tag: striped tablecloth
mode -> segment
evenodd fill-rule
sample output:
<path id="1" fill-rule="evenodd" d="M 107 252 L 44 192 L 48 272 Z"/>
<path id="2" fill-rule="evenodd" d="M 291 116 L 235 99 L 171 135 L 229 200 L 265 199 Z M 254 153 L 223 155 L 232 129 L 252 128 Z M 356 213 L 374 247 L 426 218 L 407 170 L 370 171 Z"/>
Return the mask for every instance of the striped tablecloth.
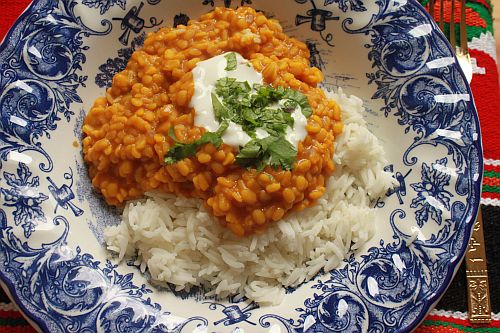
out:
<path id="1" fill-rule="evenodd" d="M 479 115 L 482 130 L 485 162 L 485 171 L 483 184 L 482 207 L 488 259 L 488 265 L 490 272 L 490 283 L 493 320 L 490 325 L 472 326 L 468 320 L 466 291 L 465 268 L 461 267 L 450 287 L 440 302 L 417 330 L 418 333 L 431 332 L 449 333 L 468 332 L 500 332 L 500 251 L 492 251 L 500 246 L 500 132 L 498 128 L 500 121 L 500 91 L 498 77 L 496 52 L 492 18 L 492 0 L 467 0 L 467 18 L 469 47 L 474 67 L 474 77 L 471 85 Z M 3 292 L 0 291 L 0 332 L 11 333 L 24 332 L 22 333 L 35 332 L 28 324 Z M 17 17 L 29 3 L 29 0 L 0 0 L 0 40 Z M 448 5 L 445 9 L 445 20 L 449 22 L 451 12 Z M 455 17 L 458 23 L 461 6 L 457 6 Z M 423 5 L 428 5 L 428 0 L 420 0 Z"/>

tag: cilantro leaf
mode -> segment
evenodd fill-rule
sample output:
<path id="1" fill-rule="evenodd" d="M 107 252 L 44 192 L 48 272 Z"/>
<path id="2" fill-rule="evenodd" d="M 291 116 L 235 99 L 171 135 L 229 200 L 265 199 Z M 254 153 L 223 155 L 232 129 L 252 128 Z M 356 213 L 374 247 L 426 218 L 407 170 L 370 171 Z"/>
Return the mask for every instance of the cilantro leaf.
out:
<path id="1" fill-rule="evenodd" d="M 256 90 L 256 94 L 252 95 L 252 105 L 256 107 L 264 107 L 268 106 L 274 102 L 277 102 L 284 97 L 286 90 L 282 86 L 275 88 L 271 86 L 265 86 L 257 84 L 254 84 L 253 89 Z"/>
<path id="2" fill-rule="evenodd" d="M 168 133 L 169 137 L 176 143 L 179 143 L 180 142 L 177 138 L 174 132 L 174 126 L 171 126 Z"/>
<path id="3" fill-rule="evenodd" d="M 289 113 L 293 112 L 296 107 L 299 106 L 297 102 L 293 100 L 289 99 L 283 103 L 283 107 L 282 110 Z"/>
<path id="4" fill-rule="evenodd" d="M 282 136 L 280 136 L 269 143 L 267 147 L 267 152 L 269 155 L 269 165 L 276 169 L 280 167 L 286 170 L 291 170 L 294 162 L 296 161 L 297 152 L 292 144 Z"/>
<path id="5" fill-rule="evenodd" d="M 298 107 L 307 118 L 313 113 L 307 98 L 304 94 L 288 88 L 257 84 L 251 85 L 245 81 L 238 81 L 234 78 L 225 77 L 216 81 L 215 90 L 211 96 L 212 105 L 216 119 L 223 124 L 217 132 L 206 132 L 197 140 L 188 144 L 179 143 L 172 131 L 170 135 L 176 143 L 169 151 L 165 157 L 165 163 L 174 163 L 184 158 L 194 155 L 200 146 L 207 143 L 211 143 L 218 147 L 222 144 L 221 136 L 230 122 L 240 125 L 245 132 L 253 138 L 241 149 L 236 157 L 236 163 L 243 167 L 254 167 L 261 170 L 268 166 L 276 169 L 281 168 L 287 170 L 291 169 L 298 153 L 295 148 L 285 137 L 286 132 L 288 127 L 293 128 L 294 122 L 291 112 Z M 225 54 L 228 66 L 225 70 L 231 70 L 236 64 L 236 57 L 234 53 Z M 266 131 L 268 136 L 261 139 L 256 138 L 257 128 Z"/>
<path id="6" fill-rule="evenodd" d="M 212 105 L 216 119 L 220 121 L 222 119 L 226 119 L 230 118 L 229 115 L 229 111 L 218 99 L 216 94 L 212 93 L 211 96 L 212 101 Z"/>
<path id="7" fill-rule="evenodd" d="M 215 90 L 218 96 L 224 99 L 228 99 L 234 102 L 239 101 L 242 97 L 247 97 L 248 99 L 251 88 L 248 82 L 238 82 L 235 78 L 222 78 L 216 81 Z"/>
<path id="8" fill-rule="evenodd" d="M 242 117 L 244 121 L 248 122 L 248 124 L 244 124 L 242 125 L 247 125 L 247 128 L 251 126 L 256 127 L 260 125 L 260 124 L 259 120 L 260 116 L 259 110 L 258 110 L 251 108 L 243 108 L 241 113 L 241 117 Z"/>
<path id="9" fill-rule="evenodd" d="M 254 167 L 259 170 L 263 170 L 266 165 L 268 165 L 275 169 L 281 168 L 285 170 L 291 170 L 296 159 L 297 152 L 291 143 L 286 140 L 284 136 L 269 136 L 262 139 L 255 139 L 246 144 L 240 151 L 236 158 L 236 163 L 243 167 Z"/>
<path id="10" fill-rule="evenodd" d="M 264 152 L 261 143 L 258 139 L 254 139 L 249 142 L 241 149 L 239 153 L 236 157 L 236 163 L 242 167 L 254 167 L 261 170 L 266 166 L 263 163 L 262 159 Z"/>
<path id="11" fill-rule="evenodd" d="M 222 133 L 226 130 L 228 126 L 228 122 L 223 122 L 219 128 L 216 132 L 206 132 L 198 139 L 190 143 L 182 143 L 177 139 L 175 135 L 172 126 L 169 132 L 169 136 L 177 143 L 172 147 L 171 147 L 163 159 L 166 164 L 172 164 L 177 162 L 185 158 L 195 155 L 197 151 L 202 145 L 206 144 L 211 143 L 218 149 L 222 143 Z"/>
<path id="12" fill-rule="evenodd" d="M 301 108 L 303 115 L 307 118 L 311 117 L 312 111 L 307 96 L 297 91 L 291 89 L 287 89 L 285 94 L 282 98 L 287 99 L 296 102 Z"/>
<path id="13" fill-rule="evenodd" d="M 233 52 L 227 54 L 223 57 L 225 57 L 227 61 L 227 65 L 225 69 L 227 71 L 232 71 L 236 69 L 237 67 L 237 61 L 236 54 Z"/>
<path id="14" fill-rule="evenodd" d="M 263 109 L 263 113 L 259 119 L 261 128 L 265 129 L 268 133 L 273 134 L 276 136 L 285 133 L 288 126 L 293 128 L 294 120 L 289 112 L 285 112 L 280 109 L 273 109 L 267 108 Z"/>

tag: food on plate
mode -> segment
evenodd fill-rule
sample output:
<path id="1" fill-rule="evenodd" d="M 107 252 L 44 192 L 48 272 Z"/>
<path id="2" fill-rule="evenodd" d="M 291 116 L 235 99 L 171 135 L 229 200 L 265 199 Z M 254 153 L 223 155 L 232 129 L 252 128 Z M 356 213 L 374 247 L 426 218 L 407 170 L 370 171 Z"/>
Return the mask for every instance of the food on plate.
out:
<path id="1" fill-rule="evenodd" d="M 309 52 L 305 44 L 287 36 L 277 21 L 269 19 L 247 6 L 236 10 L 219 8 L 184 26 L 162 29 L 148 36 L 141 50 L 134 52 L 125 70 L 116 75 L 105 97 L 96 99 L 84 122 L 83 152 L 93 184 L 111 205 L 120 205 L 149 191 L 155 191 L 203 199 L 209 212 L 218 218 L 219 222 L 239 237 L 264 232 L 270 223 L 280 220 L 291 210 L 299 211 L 310 206 L 324 194 L 326 182 L 335 169 L 332 159 L 335 139 L 343 130 L 339 106 L 318 87 L 323 78 L 321 71 L 309 65 Z"/>
<path id="2" fill-rule="evenodd" d="M 149 271 L 153 284 L 173 286 L 177 290 L 190 290 L 194 285 L 208 295 L 223 297 L 237 293 L 262 304 L 278 304 L 283 299 L 286 287 L 295 287 L 321 272 L 333 269 L 352 251 L 361 248 L 374 233 L 376 211 L 369 204 L 392 187 L 393 177 L 382 169 L 387 163 L 384 152 L 376 137 L 368 130 L 362 116 L 362 101 L 354 96 L 325 91 L 319 85 L 323 78 L 321 71 L 309 65 L 309 52 L 305 44 L 286 35 L 277 21 L 269 19 L 247 6 L 236 10 L 219 8 L 184 26 L 162 29 L 148 36 L 142 49 L 134 52 L 125 70 L 117 74 L 105 97 L 97 99 L 84 122 L 83 152 L 93 184 L 111 205 L 124 206 L 121 224 L 107 228 L 104 234 L 108 250 L 116 254 L 119 259 L 136 257 L 136 263 L 142 271 Z"/>
<path id="3" fill-rule="evenodd" d="M 337 138 L 334 159 L 337 167 L 334 173 L 327 181 L 325 193 L 314 205 L 300 212 L 292 212 L 279 221 L 273 224 L 263 233 L 241 238 L 231 233 L 227 228 L 220 226 L 199 199 L 187 198 L 170 194 L 148 193 L 146 198 L 127 202 L 120 225 L 108 227 L 104 234 L 108 250 L 117 254 L 119 259 L 136 257 L 136 263 L 142 271 L 149 270 L 152 283 L 159 285 L 171 284 L 178 290 L 189 290 L 193 286 L 200 286 L 202 291 L 212 296 L 225 297 L 232 294 L 241 294 L 261 304 L 280 304 L 285 294 L 285 287 L 295 287 L 312 278 L 322 270 L 326 272 L 334 268 L 353 251 L 360 249 L 373 236 L 377 222 L 375 208 L 370 204 L 394 185 L 392 175 L 383 170 L 387 163 L 384 151 L 377 138 L 368 130 L 361 114 L 363 109 L 361 100 L 353 96 L 348 97 L 340 93 L 331 95 L 340 105 L 345 126 L 344 133 Z"/>

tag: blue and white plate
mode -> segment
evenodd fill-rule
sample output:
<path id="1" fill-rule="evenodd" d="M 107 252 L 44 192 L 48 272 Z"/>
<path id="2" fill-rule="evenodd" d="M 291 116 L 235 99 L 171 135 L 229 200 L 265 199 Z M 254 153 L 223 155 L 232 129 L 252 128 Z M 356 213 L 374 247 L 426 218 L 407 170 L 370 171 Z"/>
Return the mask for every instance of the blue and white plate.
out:
<path id="1" fill-rule="evenodd" d="M 414 0 L 242 0 L 186 0 L 180 1 L 142 0 L 35 0 L 16 22 L 0 47 L 0 188 L 0 277 L 13 299 L 40 331 L 52 332 L 408 332 L 417 325 L 445 291 L 464 254 L 479 204 L 482 173 L 482 152 L 478 120 L 470 89 L 447 41 L 421 6 Z M 365 116 L 371 129 L 382 141 L 390 162 L 386 169 L 393 171 L 399 185 L 376 204 L 380 220 L 375 237 L 357 254 L 352 256 L 339 267 L 287 294 L 283 303 L 275 307 L 260 307 L 243 299 L 205 300 L 200 297 L 155 289 L 135 267 L 110 261 L 103 244 L 103 229 L 119 220 L 118 212 L 107 207 L 93 191 L 81 155 L 81 124 L 94 99 L 103 94 L 114 74 L 123 69 L 132 52 L 142 45 L 147 31 L 186 22 L 218 6 L 252 6 L 279 20 L 288 33 L 307 43 L 311 52 L 311 63 L 326 72 L 325 87 L 343 87 L 345 92 L 361 97 L 367 105 Z"/>

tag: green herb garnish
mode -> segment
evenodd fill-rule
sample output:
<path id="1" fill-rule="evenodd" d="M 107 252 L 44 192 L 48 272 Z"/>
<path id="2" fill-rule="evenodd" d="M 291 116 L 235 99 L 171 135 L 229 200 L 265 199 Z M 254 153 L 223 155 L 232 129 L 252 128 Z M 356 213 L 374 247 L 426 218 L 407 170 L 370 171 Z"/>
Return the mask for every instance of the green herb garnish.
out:
<path id="1" fill-rule="evenodd" d="M 225 69 L 227 71 L 232 71 L 236 69 L 237 67 L 237 61 L 236 54 L 233 52 L 227 54 L 223 57 L 225 57 L 227 61 L 227 65 Z"/>
<path id="2" fill-rule="evenodd" d="M 229 119 L 231 118 L 229 113 L 230 109 L 229 111 L 219 100 L 217 96 L 213 93 L 211 94 L 212 104 L 212 105 L 216 119 L 220 121 L 220 120 L 225 119 Z"/>
<path id="3" fill-rule="evenodd" d="M 273 88 L 275 87 L 255 84 L 253 88 L 246 82 L 240 82 L 233 78 L 224 78 L 216 81 L 215 94 L 212 94 L 212 102 L 217 119 L 226 119 L 241 125 L 245 132 L 252 136 L 256 128 L 262 128 L 272 135 L 284 134 L 288 125 L 292 128 L 294 123 L 291 113 L 296 107 L 300 107 L 304 116 L 309 117 L 312 112 L 306 96 L 299 92 L 281 87 Z"/>
<path id="4" fill-rule="evenodd" d="M 308 101 L 307 96 L 297 91 L 290 89 L 286 89 L 286 94 L 285 92 L 284 98 L 288 100 L 288 101 L 292 101 L 296 103 L 300 106 L 301 110 L 301 111 L 306 118 L 310 117 L 312 113 L 312 110 Z M 286 103 L 285 101 L 285 105 L 286 107 Z"/>
<path id="5" fill-rule="evenodd" d="M 254 167 L 261 171 L 268 165 L 276 169 L 281 167 L 286 170 L 290 170 L 296 159 L 297 152 L 290 142 L 286 140 L 284 136 L 269 136 L 262 139 L 254 139 L 244 146 L 236 157 L 236 163 L 243 167 Z"/>
<path id="6" fill-rule="evenodd" d="M 299 106 L 304 116 L 308 118 L 312 113 L 307 97 L 300 92 L 285 88 L 268 86 L 256 84 L 251 87 L 248 82 L 237 81 L 233 78 L 223 78 L 216 81 L 215 89 L 211 96 L 211 101 L 216 119 L 222 124 L 216 132 L 206 132 L 199 139 L 187 144 L 178 142 L 172 130 L 170 135 L 176 143 L 168 152 L 165 157 L 165 163 L 171 164 L 195 154 L 199 147 L 207 143 L 211 143 L 218 148 L 222 143 L 222 135 L 227 128 L 230 122 L 240 125 L 245 132 L 253 139 L 244 146 L 240 147 L 240 151 L 236 157 L 236 163 L 243 167 L 254 167 L 261 170 L 268 166 L 290 170 L 296 160 L 297 152 L 294 147 L 285 137 L 288 126 L 293 128 L 294 122 L 292 112 Z M 236 56 L 233 52 L 225 55 L 228 64 L 225 70 L 234 70 L 236 63 Z M 256 132 L 259 128 L 267 132 L 268 136 L 261 139 L 256 138 Z"/>
<path id="7" fill-rule="evenodd" d="M 183 143 L 179 142 L 175 135 L 172 127 L 170 128 L 169 135 L 176 143 L 166 154 L 164 160 L 166 164 L 172 164 L 177 162 L 185 158 L 195 155 L 198 149 L 203 145 L 208 143 L 212 143 L 218 149 L 222 143 L 222 133 L 226 130 L 228 126 L 228 122 L 223 122 L 219 128 L 216 132 L 206 132 L 198 139 L 190 143 Z"/>

